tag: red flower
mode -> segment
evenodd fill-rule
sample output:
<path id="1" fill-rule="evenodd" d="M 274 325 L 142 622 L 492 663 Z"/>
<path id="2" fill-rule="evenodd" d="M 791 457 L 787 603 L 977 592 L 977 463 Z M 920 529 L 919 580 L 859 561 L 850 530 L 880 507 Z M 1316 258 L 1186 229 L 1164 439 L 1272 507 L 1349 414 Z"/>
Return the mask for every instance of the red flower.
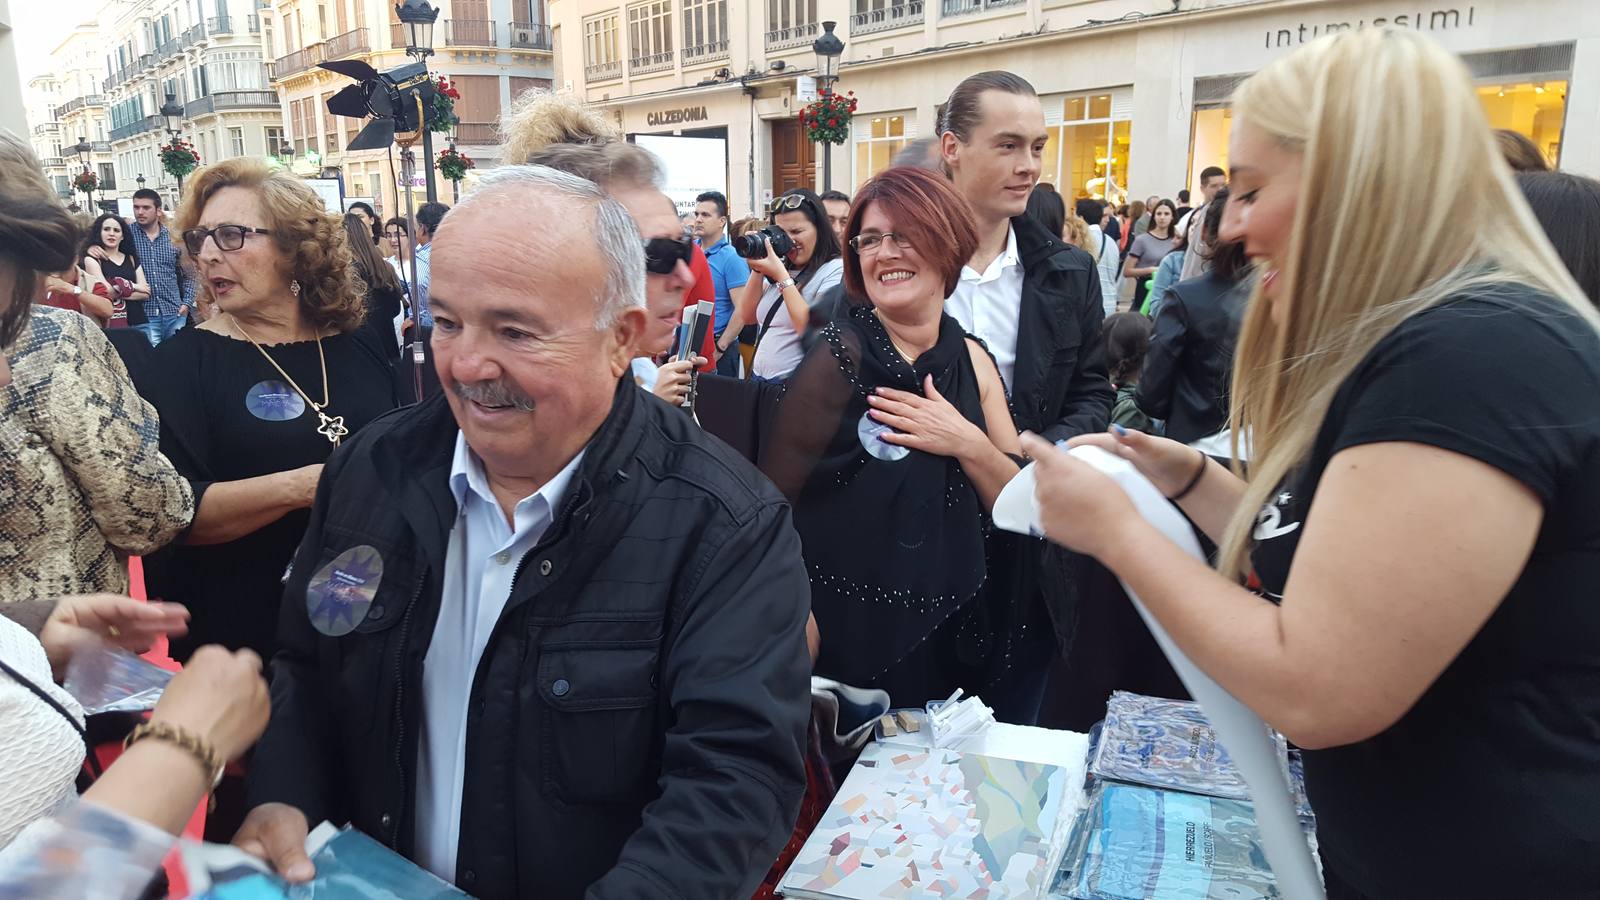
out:
<path id="1" fill-rule="evenodd" d="M 838 121 L 836 118 L 830 118 L 828 121 L 828 125 L 830 128 L 837 127 Z"/>

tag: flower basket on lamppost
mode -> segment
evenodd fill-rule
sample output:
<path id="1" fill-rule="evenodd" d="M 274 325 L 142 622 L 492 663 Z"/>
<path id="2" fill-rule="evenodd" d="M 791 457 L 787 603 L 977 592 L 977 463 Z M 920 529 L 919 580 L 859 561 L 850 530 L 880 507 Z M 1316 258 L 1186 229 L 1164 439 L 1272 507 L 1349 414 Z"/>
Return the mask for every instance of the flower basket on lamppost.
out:
<path id="1" fill-rule="evenodd" d="M 455 102 L 461 99 L 460 93 L 445 75 L 439 74 L 435 80 L 435 93 L 432 108 L 428 110 L 427 126 L 433 132 L 450 132 L 460 121 L 454 113 Z"/>
<path id="2" fill-rule="evenodd" d="M 831 145 L 843 145 L 848 139 L 850 122 L 858 103 L 853 92 L 841 95 L 825 89 L 820 91 L 817 99 L 800 110 L 800 117 L 809 141 L 824 144 L 824 190 L 831 189 Z"/>
<path id="3" fill-rule="evenodd" d="M 200 165 L 200 158 L 193 145 L 174 136 L 170 141 L 159 148 L 158 154 L 164 171 L 171 175 L 179 182 L 181 192 L 181 180 Z"/>
<path id="4" fill-rule="evenodd" d="M 441 175 L 453 182 L 453 192 L 455 199 L 459 202 L 459 184 L 468 170 L 475 168 L 475 164 L 472 159 L 455 148 L 453 145 L 439 153 L 435 165 Z"/>
<path id="5" fill-rule="evenodd" d="M 85 207 L 92 210 L 94 206 L 92 193 L 98 189 L 99 183 L 97 175 L 92 171 L 86 168 L 74 177 L 72 184 L 75 191 L 79 191 L 85 194 Z"/>

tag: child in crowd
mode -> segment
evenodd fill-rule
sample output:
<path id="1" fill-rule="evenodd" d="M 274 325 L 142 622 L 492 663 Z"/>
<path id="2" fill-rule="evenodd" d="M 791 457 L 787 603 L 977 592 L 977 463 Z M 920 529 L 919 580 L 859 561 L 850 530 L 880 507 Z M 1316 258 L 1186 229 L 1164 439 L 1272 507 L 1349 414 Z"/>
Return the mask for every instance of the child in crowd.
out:
<path id="1" fill-rule="evenodd" d="M 1111 380 L 1117 392 L 1111 414 L 1111 423 L 1129 429 L 1157 435 L 1161 432 L 1155 421 L 1141 411 L 1135 402 L 1135 395 L 1152 333 L 1151 319 L 1137 312 L 1130 311 L 1113 314 L 1105 319 L 1102 331 L 1107 364 Z"/>

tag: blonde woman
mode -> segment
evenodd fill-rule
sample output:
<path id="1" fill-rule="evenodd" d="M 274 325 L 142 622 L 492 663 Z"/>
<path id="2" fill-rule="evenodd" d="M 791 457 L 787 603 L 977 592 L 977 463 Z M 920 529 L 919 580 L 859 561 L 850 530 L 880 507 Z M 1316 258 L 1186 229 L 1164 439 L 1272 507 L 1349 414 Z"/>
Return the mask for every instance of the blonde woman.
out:
<path id="1" fill-rule="evenodd" d="M 1249 482 L 1177 443 L 1132 433 L 1080 439 L 1131 460 L 1220 546 L 1219 576 L 1150 530 L 1110 479 L 1034 438 L 1025 446 L 1038 459 L 1043 526 L 1051 539 L 1097 557 L 1126 581 L 1198 665 L 1302 748 L 1331 897 L 1592 897 L 1600 875 L 1600 605 L 1600 320 L 1544 237 L 1499 153 L 1461 62 L 1426 39 L 1401 30 L 1369 29 L 1318 41 L 1262 70 L 1239 88 L 1229 157 L 1232 182 L 1221 238 L 1241 242 L 1262 271 L 1238 341 L 1230 420 L 1234 436 L 1253 434 Z M 1370 226 L 1367 198 L 1403 194 L 1436 197 L 1443 206 L 1398 246 Z"/>

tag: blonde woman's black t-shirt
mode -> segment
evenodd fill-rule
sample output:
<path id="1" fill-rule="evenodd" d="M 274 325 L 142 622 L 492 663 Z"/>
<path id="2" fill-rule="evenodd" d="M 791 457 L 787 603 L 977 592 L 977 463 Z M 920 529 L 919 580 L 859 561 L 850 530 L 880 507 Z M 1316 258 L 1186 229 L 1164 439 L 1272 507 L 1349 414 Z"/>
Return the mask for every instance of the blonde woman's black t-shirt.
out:
<path id="1" fill-rule="evenodd" d="M 1314 807 L 1323 857 L 1333 875 L 1373 898 L 1590 897 L 1600 893 L 1600 340 L 1586 322 L 1544 294 L 1508 286 L 1489 296 L 1460 297 L 1407 320 L 1373 350 L 1335 395 L 1307 463 L 1281 486 L 1258 518 L 1252 562 L 1264 594 L 1279 601 L 1322 473 L 1334 455 L 1348 447 L 1379 442 L 1417 442 L 1472 457 L 1505 472 L 1532 490 L 1544 505 L 1544 518 L 1531 558 L 1498 609 L 1412 709 L 1387 731 L 1353 745 L 1304 753 L 1308 792 Z M 1407 510 L 1375 508 L 1372 516 L 1406 515 Z"/>

